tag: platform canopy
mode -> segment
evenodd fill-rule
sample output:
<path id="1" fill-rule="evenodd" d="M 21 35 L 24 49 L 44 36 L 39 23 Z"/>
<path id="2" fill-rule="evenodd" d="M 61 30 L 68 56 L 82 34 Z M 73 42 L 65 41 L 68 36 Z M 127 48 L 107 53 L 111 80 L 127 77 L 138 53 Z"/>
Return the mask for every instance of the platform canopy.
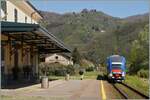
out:
<path id="1" fill-rule="evenodd" d="M 1 24 L 1 32 L 2 34 L 12 38 L 14 39 L 10 41 L 18 42 L 16 41 L 21 41 L 29 45 L 35 46 L 38 50 L 40 54 L 57 53 L 62 53 L 60 52 L 68 53 L 72 51 L 66 47 L 63 43 L 63 42 L 58 39 L 51 33 L 44 28 L 38 24 L 19 23 L 13 22 L 8 22 L 2 21 Z"/>

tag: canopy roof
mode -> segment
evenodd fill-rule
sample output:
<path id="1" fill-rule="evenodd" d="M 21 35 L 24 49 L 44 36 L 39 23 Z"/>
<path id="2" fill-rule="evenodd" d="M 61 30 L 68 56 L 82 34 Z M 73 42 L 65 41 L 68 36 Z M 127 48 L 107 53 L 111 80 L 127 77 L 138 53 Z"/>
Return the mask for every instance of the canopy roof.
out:
<path id="1" fill-rule="evenodd" d="M 12 22 L 8 22 L 2 21 L 1 24 L 1 31 L 3 35 L 6 35 L 14 39 L 14 40 L 11 41 L 22 41 L 27 44 L 30 45 L 34 46 L 40 51 L 38 52 L 42 54 L 53 53 L 70 52 L 71 52 L 70 49 L 69 49 L 59 40 L 51 33 L 46 30 L 46 29 L 42 27 L 38 24 L 19 23 Z"/>

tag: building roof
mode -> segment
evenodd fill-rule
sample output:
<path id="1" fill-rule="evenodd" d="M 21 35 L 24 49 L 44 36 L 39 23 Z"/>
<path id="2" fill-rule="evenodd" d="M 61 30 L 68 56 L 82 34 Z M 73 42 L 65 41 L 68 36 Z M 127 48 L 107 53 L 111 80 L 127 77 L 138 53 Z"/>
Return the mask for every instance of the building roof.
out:
<path id="1" fill-rule="evenodd" d="M 65 46 L 63 42 L 56 38 L 53 34 L 49 32 L 44 28 L 42 27 L 38 24 L 19 23 L 13 22 L 8 22 L 2 21 L 1 24 L 1 30 L 2 34 L 6 35 L 15 39 L 16 40 L 11 40 L 14 41 L 22 41 L 29 45 L 31 45 L 36 46 L 39 51 L 40 54 L 56 53 L 67 52 L 71 52 L 71 50 Z"/>
<path id="2" fill-rule="evenodd" d="M 43 15 L 38 11 L 40 10 L 38 10 L 28 1 L 25 2 L 32 7 L 43 19 Z"/>
<path id="3" fill-rule="evenodd" d="M 16 6 L 20 8 L 22 10 L 27 12 L 27 11 L 31 14 L 36 14 L 40 20 L 41 19 L 43 18 L 43 17 L 41 13 L 28 1 L 30 0 L 7 0 L 12 3 Z M 30 14 L 29 16 L 31 16 Z"/>

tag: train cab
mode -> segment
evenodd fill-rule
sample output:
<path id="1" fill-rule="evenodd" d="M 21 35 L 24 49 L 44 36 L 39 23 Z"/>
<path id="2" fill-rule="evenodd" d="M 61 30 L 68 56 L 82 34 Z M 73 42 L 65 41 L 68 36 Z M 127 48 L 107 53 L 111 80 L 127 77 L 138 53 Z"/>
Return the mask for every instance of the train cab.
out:
<path id="1" fill-rule="evenodd" d="M 126 62 L 124 57 L 122 56 L 117 55 L 113 55 L 107 58 L 107 72 L 108 80 L 110 80 L 121 81 L 125 79 L 125 62 Z"/>

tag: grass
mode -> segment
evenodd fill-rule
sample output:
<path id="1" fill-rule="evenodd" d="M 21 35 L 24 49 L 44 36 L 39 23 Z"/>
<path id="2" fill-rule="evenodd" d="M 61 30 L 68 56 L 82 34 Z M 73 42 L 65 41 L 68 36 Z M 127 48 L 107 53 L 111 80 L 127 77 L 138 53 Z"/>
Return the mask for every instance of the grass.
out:
<path id="1" fill-rule="evenodd" d="M 149 95 L 149 83 L 148 79 L 140 78 L 137 76 L 132 76 L 126 75 L 126 78 L 125 83 L 129 85 L 130 86 L 131 86 L 141 92 L 145 94 L 145 95 Z"/>
<path id="2" fill-rule="evenodd" d="M 120 84 L 116 84 L 118 88 L 122 90 L 122 91 L 126 93 L 129 99 L 142 99 L 142 97 L 138 95 L 134 92 L 126 87 Z"/>
<path id="3" fill-rule="evenodd" d="M 91 71 L 93 72 L 85 72 L 84 75 L 84 79 L 96 79 L 100 72 L 96 71 Z M 65 76 L 49 76 L 49 79 L 55 79 L 53 80 L 58 79 L 65 80 Z M 79 74 L 77 75 L 70 76 L 70 79 L 76 80 L 80 80 L 80 76 L 81 77 Z"/>
<path id="4" fill-rule="evenodd" d="M 101 73 L 97 71 L 93 72 L 94 71 L 90 72 L 86 72 L 84 75 L 84 79 L 97 79 L 97 76 Z"/>

